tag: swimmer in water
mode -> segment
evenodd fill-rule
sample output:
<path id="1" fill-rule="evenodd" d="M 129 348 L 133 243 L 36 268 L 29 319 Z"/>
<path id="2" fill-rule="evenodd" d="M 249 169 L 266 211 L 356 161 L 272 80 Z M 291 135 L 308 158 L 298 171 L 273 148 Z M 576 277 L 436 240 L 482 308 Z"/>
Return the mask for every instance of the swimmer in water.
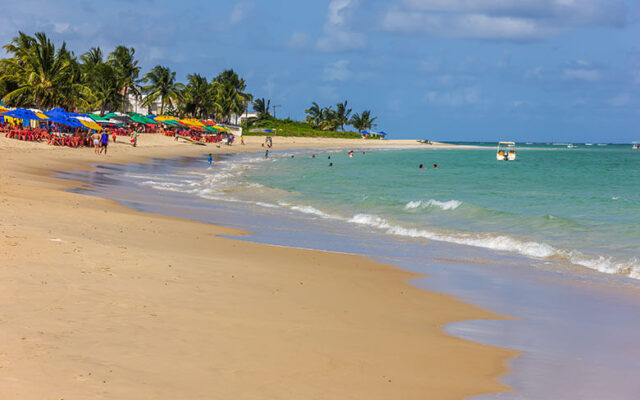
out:
<path id="1" fill-rule="evenodd" d="M 423 164 L 420 164 L 419 167 L 419 169 L 428 169 L 424 167 Z"/>
<path id="2" fill-rule="evenodd" d="M 332 167 L 333 165 L 333 164 L 331 161 L 329 164 L 329 167 Z"/>
<path id="3" fill-rule="evenodd" d="M 438 168 L 437 164 L 433 164 L 433 169 L 437 169 Z"/>

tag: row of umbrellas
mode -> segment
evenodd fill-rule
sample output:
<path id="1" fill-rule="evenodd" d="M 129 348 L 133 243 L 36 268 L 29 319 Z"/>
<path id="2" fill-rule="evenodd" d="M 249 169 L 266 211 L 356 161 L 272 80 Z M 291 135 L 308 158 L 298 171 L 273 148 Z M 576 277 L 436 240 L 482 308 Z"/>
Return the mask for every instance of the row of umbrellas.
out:
<path id="1" fill-rule="evenodd" d="M 11 118 L 24 121 L 40 121 L 51 122 L 75 128 L 84 128 L 96 130 L 102 130 L 102 125 L 107 125 L 112 124 L 118 125 L 135 123 L 149 125 L 154 125 L 163 124 L 168 126 L 186 128 L 204 132 L 209 132 L 218 133 L 223 132 L 232 133 L 231 129 L 224 125 L 218 125 L 214 122 L 209 120 L 187 119 L 179 119 L 175 117 L 166 115 L 156 116 L 151 115 L 147 116 L 136 113 L 122 114 L 124 113 L 110 113 L 103 116 L 95 114 L 70 113 L 61 108 L 55 108 L 48 111 L 44 111 L 21 108 L 10 109 L 0 106 L 0 117 Z"/>
<path id="2" fill-rule="evenodd" d="M 97 130 L 103 129 L 91 118 L 87 114 L 69 113 L 58 107 L 48 111 L 43 111 L 20 108 L 11 109 L 11 110 L 2 107 L 0 114 L 0 116 L 7 118 L 11 118 L 24 121 L 39 121 L 52 122 L 76 128 L 85 128 Z"/>

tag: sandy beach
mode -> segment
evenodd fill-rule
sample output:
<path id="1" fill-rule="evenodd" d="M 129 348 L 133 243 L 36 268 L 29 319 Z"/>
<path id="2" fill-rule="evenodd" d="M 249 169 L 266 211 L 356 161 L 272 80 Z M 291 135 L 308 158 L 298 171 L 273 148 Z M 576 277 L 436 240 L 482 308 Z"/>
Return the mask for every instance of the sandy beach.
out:
<path id="1" fill-rule="evenodd" d="M 92 163 L 125 163 L 177 156 L 262 151 L 263 137 L 247 137 L 245 146 L 197 146 L 158 135 L 142 135 L 136 149 L 125 143 L 110 144 L 108 156 L 95 156 L 92 149 L 55 148 L 39 143 L 21 142 L 0 137 L 0 372 L 0 399 L 228 399 L 392 399 L 460 399 L 478 394 L 510 390 L 497 379 L 507 371 L 507 360 L 517 355 L 514 351 L 486 346 L 446 335 L 441 328 L 452 321 L 504 318 L 446 295 L 418 289 L 407 283 L 417 275 L 363 257 L 256 244 L 215 236 L 248 234 L 225 227 L 138 212 L 109 200 L 68 192 L 76 183 L 51 177 L 51 171 L 86 169 Z M 414 141 L 284 138 L 274 137 L 274 150 L 313 148 L 448 148 L 444 144 L 426 145 Z"/>

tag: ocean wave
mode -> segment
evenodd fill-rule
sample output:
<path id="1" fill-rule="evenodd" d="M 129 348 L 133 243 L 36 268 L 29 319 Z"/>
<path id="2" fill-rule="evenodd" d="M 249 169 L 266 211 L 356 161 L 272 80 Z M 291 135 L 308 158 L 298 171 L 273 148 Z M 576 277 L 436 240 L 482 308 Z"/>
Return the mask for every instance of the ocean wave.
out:
<path id="1" fill-rule="evenodd" d="M 575 250 L 558 249 L 548 244 L 534 241 L 520 239 L 504 235 L 496 235 L 488 233 L 450 233 L 436 232 L 423 229 L 409 228 L 392 224 L 380 216 L 367 214 L 355 214 L 348 222 L 379 228 L 388 234 L 405 237 L 420 238 L 457 244 L 515 253 L 528 257 L 569 262 L 573 264 L 589 268 L 606 274 L 623 275 L 635 279 L 640 279 L 640 259 L 636 258 L 625 261 L 620 261 L 600 256 L 590 256 Z"/>
<path id="2" fill-rule="evenodd" d="M 306 214 L 315 215 L 321 217 L 335 219 L 339 218 L 325 213 L 318 209 L 314 207 L 306 205 L 301 206 L 295 205 L 291 205 L 293 206 L 289 206 L 290 209 L 296 211 Z"/>
<path id="3" fill-rule="evenodd" d="M 443 201 L 439 201 L 434 199 L 430 199 L 426 201 L 418 200 L 420 201 L 411 201 L 406 204 L 404 208 L 408 210 L 420 208 L 427 208 L 432 207 L 439 208 L 446 211 L 449 210 L 454 210 L 458 208 L 463 202 L 456 200 Z"/>

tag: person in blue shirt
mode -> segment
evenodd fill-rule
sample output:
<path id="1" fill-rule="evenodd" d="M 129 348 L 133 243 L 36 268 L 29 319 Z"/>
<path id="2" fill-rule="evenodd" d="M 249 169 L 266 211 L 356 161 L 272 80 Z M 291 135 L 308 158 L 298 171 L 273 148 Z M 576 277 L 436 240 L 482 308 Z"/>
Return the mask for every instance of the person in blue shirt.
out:
<path id="1" fill-rule="evenodd" d="M 213 161 L 212 155 L 210 152 L 208 156 L 208 161 L 209 165 L 211 165 Z"/>
<path id="2" fill-rule="evenodd" d="M 107 150 L 109 139 L 108 135 L 104 130 L 101 135 L 100 142 L 101 146 L 100 151 L 101 154 L 104 149 L 104 153 L 105 155 L 107 154 Z"/>

